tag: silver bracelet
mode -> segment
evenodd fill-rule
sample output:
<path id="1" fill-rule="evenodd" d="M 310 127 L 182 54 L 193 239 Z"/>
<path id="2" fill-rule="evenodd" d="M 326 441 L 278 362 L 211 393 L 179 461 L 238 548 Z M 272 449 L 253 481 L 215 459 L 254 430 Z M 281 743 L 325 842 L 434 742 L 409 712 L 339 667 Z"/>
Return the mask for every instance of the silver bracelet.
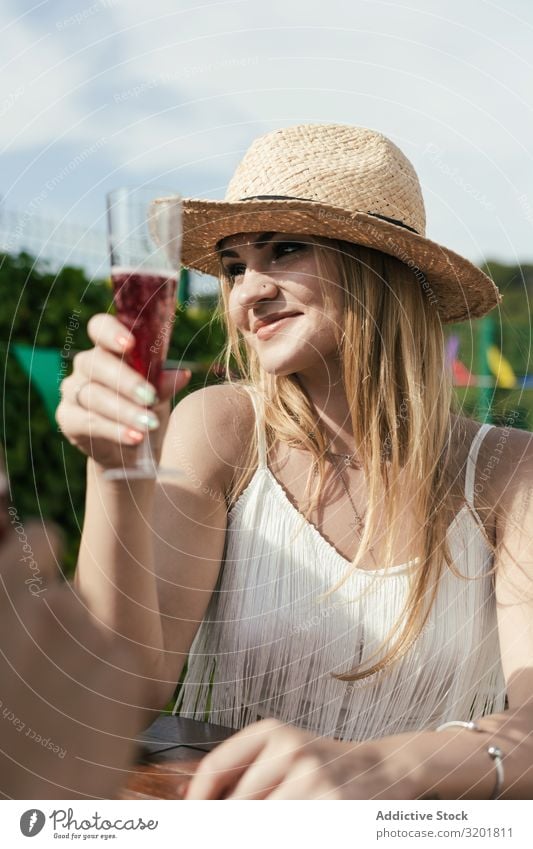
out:
<path id="1" fill-rule="evenodd" d="M 496 783 L 492 793 L 489 799 L 494 800 L 498 799 L 501 793 L 503 787 L 504 781 L 503 754 L 502 750 L 497 746 L 488 746 L 487 753 L 494 762 L 496 770 Z M 483 729 L 478 726 L 474 721 L 449 721 L 436 728 L 437 732 L 453 727 L 460 727 L 477 732 L 486 733 Z"/>

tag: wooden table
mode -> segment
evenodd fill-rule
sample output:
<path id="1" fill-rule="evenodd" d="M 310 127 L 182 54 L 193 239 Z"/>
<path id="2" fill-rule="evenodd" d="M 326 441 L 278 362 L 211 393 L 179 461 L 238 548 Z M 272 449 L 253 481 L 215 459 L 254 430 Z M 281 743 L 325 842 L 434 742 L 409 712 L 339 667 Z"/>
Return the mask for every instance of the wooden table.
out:
<path id="1" fill-rule="evenodd" d="M 229 728 L 170 715 L 161 715 L 139 738 L 140 748 L 138 762 L 131 771 L 127 784 L 116 798 L 121 799 L 183 799 L 189 782 L 203 756 L 236 732 Z"/>

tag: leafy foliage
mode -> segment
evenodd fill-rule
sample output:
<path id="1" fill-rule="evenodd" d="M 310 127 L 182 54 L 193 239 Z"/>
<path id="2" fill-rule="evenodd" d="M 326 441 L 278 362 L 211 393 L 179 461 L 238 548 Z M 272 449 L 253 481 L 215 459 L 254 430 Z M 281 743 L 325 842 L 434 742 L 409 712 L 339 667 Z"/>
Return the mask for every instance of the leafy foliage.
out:
<path id="1" fill-rule="evenodd" d="M 20 517 L 38 516 L 55 521 L 63 529 L 65 536 L 65 569 L 70 573 L 75 564 L 83 514 L 85 482 L 85 458 L 64 439 L 57 426 L 49 421 L 41 399 L 9 351 L 9 345 L 15 342 L 60 349 L 64 355 L 65 375 L 70 372 L 73 351 L 92 347 L 85 328 L 89 319 L 94 313 L 109 311 L 113 296 L 108 280 L 89 281 L 81 269 L 65 267 L 57 275 L 37 263 L 27 253 L 18 256 L 0 255 L 0 296 L 2 300 L 0 315 L 0 360 L 3 381 L 2 404 L 2 434 L 11 488 L 12 501 Z M 223 342 L 223 332 L 220 326 L 211 322 L 213 305 L 207 302 L 190 310 L 178 310 L 168 357 L 210 363 L 219 355 Z M 217 379 L 212 373 L 207 379 L 201 374 L 194 376 L 189 391 Z M 72 315 L 80 325 L 73 330 Z"/>

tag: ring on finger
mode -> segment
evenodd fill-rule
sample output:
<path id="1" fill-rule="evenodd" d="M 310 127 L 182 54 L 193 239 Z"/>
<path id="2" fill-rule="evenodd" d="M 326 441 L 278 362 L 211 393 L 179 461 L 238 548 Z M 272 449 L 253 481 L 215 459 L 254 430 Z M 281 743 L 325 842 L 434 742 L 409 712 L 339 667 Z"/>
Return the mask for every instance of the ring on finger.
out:
<path id="1" fill-rule="evenodd" d="M 85 382 L 79 385 L 76 389 L 74 395 L 74 403 L 78 405 L 82 407 L 85 406 L 81 404 L 80 398 L 80 394 L 82 390 L 85 386 L 89 385 L 90 381 L 85 381 Z"/>

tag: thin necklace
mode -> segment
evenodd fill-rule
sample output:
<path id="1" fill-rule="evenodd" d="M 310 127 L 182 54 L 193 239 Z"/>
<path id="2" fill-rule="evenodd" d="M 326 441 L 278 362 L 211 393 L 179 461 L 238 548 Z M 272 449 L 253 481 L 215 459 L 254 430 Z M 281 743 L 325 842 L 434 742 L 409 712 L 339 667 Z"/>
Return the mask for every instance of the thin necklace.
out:
<path id="1" fill-rule="evenodd" d="M 349 500 L 354 516 L 354 521 L 350 522 L 350 527 L 357 531 L 362 536 L 365 524 L 364 514 L 362 517 L 357 510 L 354 503 L 348 486 L 346 482 L 344 472 L 346 468 L 350 466 L 354 455 L 334 454 L 336 453 L 328 451 L 327 456 L 334 457 L 339 457 L 343 458 L 343 466 L 338 466 L 335 460 L 334 463 L 337 472 L 336 479 L 338 478 L 341 482 Z"/>
<path id="2" fill-rule="evenodd" d="M 344 457 L 344 468 L 340 467 L 340 471 L 338 471 L 337 476 L 341 482 L 351 505 L 354 516 L 354 521 L 350 523 L 350 527 L 354 529 L 362 537 L 365 525 L 366 510 L 362 517 L 356 508 L 349 490 L 344 474 L 345 469 L 350 465 L 350 461 L 353 457 L 353 455 L 332 455 L 336 456 Z M 368 551 L 375 564 L 376 562 L 373 546 L 369 546 Z M 332 451 L 327 453 L 331 455 Z"/>
<path id="3" fill-rule="evenodd" d="M 360 462 L 355 459 L 355 454 L 350 454 L 334 452 L 328 449 L 326 452 L 326 456 L 338 457 L 342 459 L 345 466 L 347 467 L 351 466 L 360 470 L 361 466 Z"/>

